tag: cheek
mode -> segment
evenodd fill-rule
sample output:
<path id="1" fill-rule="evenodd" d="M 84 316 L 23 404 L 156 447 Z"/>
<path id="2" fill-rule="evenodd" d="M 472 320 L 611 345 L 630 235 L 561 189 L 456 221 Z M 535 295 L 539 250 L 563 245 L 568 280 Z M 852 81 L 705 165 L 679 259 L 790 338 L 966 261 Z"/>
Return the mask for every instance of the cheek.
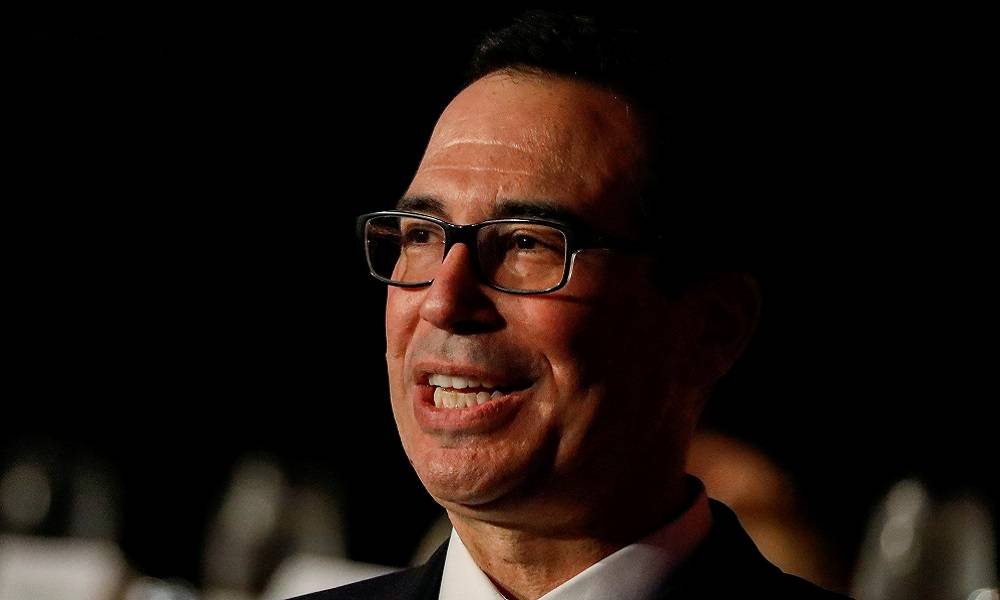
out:
<path id="1" fill-rule="evenodd" d="M 626 332 L 621 329 L 620 314 L 604 310 L 600 306 L 576 304 L 557 307 L 557 312 L 535 321 L 543 324 L 536 329 L 538 338 L 544 346 L 544 351 L 557 378 L 568 381 L 575 381 L 577 385 L 588 385 L 606 377 L 615 375 L 613 371 L 609 372 L 608 365 L 621 358 L 622 352 L 629 351 L 630 343 L 636 341 L 626 339 Z"/>
<path id="2" fill-rule="evenodd" d="M 554 332 L 564 343 L 564 350 L 571 359 L 585 364 L 588 371 L 596 367 L 603 372 L 606 363 L 620 357 L 621 351 L 629 349 L 634 340 L 627 329 L 641 317 L 637 313 L 633 294 L 628 293 L 631 284 L 623 276 L 628 272 L 612 269 L 610 258 L 601 252 L 579 254 L 577 258 L 572 279 L 566 289 L 569 294 L 568 300 L 552 318 Z"/>
<path id="3" fill-rule="evenodd" d="M 385 319 L 386 341 L 386 356 L 391 371 L 394 359 L 400 361 L 404 358 L 415 328 L 419 319 L 419 299 L 423 294 L 414 291 L 388 286 Z"/>
<path id="4" fill-rule="evenodd" d="M 556 391 L 564 406 L 556 406 L 566 434 L 578 437 L 590 435 L 587 431 L 594 428 L 614 428 L 624 426 L 623 422 L 648 417 L 655 402 L 649 399 L 664 391 L 671 370 L 665 348 L 671 335 L 664 328 L 662 308 L 653 306 L 628 280 L 611 282 L 592 274 L 604 272 L 596 269 L 585 271 L 581 269 L 576 275 L 588 274 L 572 281 L 564 298 L 546 305 L 528 315 L 536 326 L 534 335 L 548 361 Z"/>
<path id="5" fill-rule="evenodd" d="M 539 422 L 559 422 L 565 427 L 582 419 L 593 409 L 588 405 L 595 394 L 595 388 L 607 374 L 603 364 L 606 360 L 605 334 L 602 316 L 590 306 L 573 298 L 562 297 L 557 300 L 554 296 L 551 301 L 540 303 L 536 302 L 522 308 L 518 315 L 518 337 L 527 341 L 533 352 L 541 359 L 549 373 L 551 387 L 537 408 L 544 414 L 535 415 Z"/>
<path id="6" fill-rule="evenodd" d="M 385 317 L 386 337 L 386 361 L 391 407 L 403 447 L 408 456 L 412 456 L 412 440 L 415 434 L 415 425 L 411 414 L 407 409 L 406 397 L 405 366 L 407 353 L 416 323 L 415 314 L 415 305 L 411 291 L 388 286 Z"/>
<path id="7" fill-rule="evenodd" d="M 410 433 L 411 417 L 406 409 L 406 363 L 414 331 L 418 321 L 417 317 L 419 305 L 415 300 L 420 294 L 412 291 L 389 287 L 387 294 L 385 319 L 386 333 L 386 362 L 391 405 L 397 425 L 405 443 Z"/>

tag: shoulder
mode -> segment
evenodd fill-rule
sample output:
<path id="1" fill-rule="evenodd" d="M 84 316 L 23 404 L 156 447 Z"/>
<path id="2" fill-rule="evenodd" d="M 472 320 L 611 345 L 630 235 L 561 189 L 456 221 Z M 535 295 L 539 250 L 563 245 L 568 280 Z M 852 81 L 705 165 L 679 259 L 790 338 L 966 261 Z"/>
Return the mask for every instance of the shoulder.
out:
<path id="1" fill-rule="evenodd" d="M 724 505 L 712 500 L 713 525 L 708 537 L 671 579 L 663 598 L 714 598 L 732 596 L 760 597 L 775 600 L 846 600 L 845 596 L 828 591 L 800 578 L 785 573 L 765 559 L 740 525 L 734 513 Z"/>

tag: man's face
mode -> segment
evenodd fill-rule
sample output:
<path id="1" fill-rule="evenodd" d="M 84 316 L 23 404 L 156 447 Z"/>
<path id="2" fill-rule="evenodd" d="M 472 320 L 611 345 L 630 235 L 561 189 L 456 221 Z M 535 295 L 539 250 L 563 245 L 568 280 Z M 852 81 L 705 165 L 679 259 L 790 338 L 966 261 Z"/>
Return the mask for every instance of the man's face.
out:
<path id="1" fill-rule="evenodd" d="M 569 285 L 551 294 L 521 296 L 493 290 L 478 281 L 467 246 L 454 245 L 431 286 L 420 288 L 389 287 L 386 312 L 387 360 L 393 411 L 407 455 L 428 491 L 449 510 L 483 511 L 495 508 L 508 515 L 513 507 L 559 505 L 558 499 L 584 493 L 599 495 L 642 470 L 664 465 L 691 424 L 671 380 L 679 348 L 678 307 L 656 290 L 648 279 L 648 257 L 591 249 L 578 254 Z M 627 105 L 603 89 L 567 79 L 494 74 L 477 81 L 457 96 L 442 115 L 401 206 L 464 224 L 540 211 L 568 214 L 601 233 L 636 239 L 636 207 L 630 195 L 640 151 L 637 126 Z M 435 387 L 453 388 L 459 399 L 490 399 L 463 409 L 434 405 Z"/>

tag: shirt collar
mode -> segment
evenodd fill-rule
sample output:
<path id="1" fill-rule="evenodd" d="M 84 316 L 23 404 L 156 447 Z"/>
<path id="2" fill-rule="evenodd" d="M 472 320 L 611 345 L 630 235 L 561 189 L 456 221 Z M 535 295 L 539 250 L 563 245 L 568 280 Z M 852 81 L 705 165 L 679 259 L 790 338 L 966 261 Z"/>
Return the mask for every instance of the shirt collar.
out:
<path id="1" fill-rule="evenodd" d="M 593 600 L 611 598 L 626 600 L 644 600 L 650 597 L 659 586 L 705 537 L 711 527 L 711 513 L 704 487 L 698 481 L 698 492 L 693 502 L 682 515 L 642 539 L 611 554 L 544 595 L 540 600 Z M 497 600 L 502 597 L 489 579 L 476 564 L 455 530 L 453 528 L 447 551 L 438 600 Z"/>

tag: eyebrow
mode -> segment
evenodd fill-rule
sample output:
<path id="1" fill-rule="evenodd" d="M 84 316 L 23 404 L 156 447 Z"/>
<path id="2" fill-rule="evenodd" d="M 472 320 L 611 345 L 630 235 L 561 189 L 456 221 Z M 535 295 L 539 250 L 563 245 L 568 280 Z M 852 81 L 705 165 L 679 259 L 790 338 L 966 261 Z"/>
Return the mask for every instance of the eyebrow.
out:
<path id="1" fill-rule="evenodd" d="M 416 212 L 429 214 L 447 220 L 448 216 L 443 202 L 435 198 L 427 196 L 403 196 L 396 204 L 396 210 Z"/>
<path id="2" fill-rule="evenodd" d="M 544 199 L 502 199 L 495 202 L 488 219 L 519 218 L 537 218 L 549 220 L 571 226 L 586 228 L 586 223 L 573 211 L 553 201 Z M 424 213 L 439 217 L 448 221 L 449 217 L 443 201 L 430 196 L 404 196 L 396 203 L 396 209 Z"/>

